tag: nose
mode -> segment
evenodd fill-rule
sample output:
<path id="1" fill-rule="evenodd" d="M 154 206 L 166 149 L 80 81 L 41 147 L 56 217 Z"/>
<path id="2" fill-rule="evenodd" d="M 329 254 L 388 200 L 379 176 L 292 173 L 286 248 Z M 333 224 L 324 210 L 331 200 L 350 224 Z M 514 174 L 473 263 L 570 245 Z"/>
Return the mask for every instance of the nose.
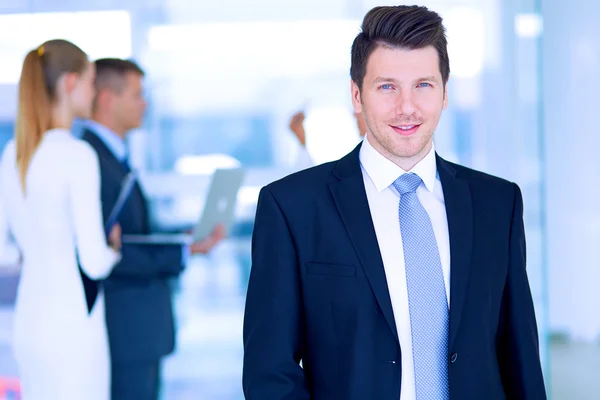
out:
<path id="1" fill-rule="evenodd" d="M 400 92 L 397 99 L 396 110 L 397 115 L 411 116 L 415 113 L 416 109 L 412 90 L 406 89 Z"/>

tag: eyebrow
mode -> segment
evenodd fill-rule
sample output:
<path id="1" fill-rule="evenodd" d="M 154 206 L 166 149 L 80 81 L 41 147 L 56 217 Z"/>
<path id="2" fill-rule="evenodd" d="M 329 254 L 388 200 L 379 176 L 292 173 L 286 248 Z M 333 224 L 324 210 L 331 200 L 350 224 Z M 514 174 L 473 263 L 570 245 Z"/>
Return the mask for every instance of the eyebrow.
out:
<path id="1" fill-rule="evenodd" d="M 373 84 L 381 83 L 383 82 L 387 82 L 398 83 L 397 79 L 386 77 L 376 77 L 378 78 L 374 79 Z M 416 82 L 424 82 L 429 81 L 439 83 L 439 79 L 434 76 L 426 76 L 417 79 Z"/>
<path id="2" fill-rule="evenodd" d="M 416 81 L 419 82 L 430 81 L 435 82 L 439 82 L 438 78 L 437 78 L 434 76 L 428 76 L 420 78 Z"/>
<path id="3" fill-rule="evenodd" d="M 392 78 L 382 77 L 376 77 L 378 78 L 374 79 L 372 83 L 375 84 L 384 82 L 388 82 L 397 83 L 397 80 Z"/>

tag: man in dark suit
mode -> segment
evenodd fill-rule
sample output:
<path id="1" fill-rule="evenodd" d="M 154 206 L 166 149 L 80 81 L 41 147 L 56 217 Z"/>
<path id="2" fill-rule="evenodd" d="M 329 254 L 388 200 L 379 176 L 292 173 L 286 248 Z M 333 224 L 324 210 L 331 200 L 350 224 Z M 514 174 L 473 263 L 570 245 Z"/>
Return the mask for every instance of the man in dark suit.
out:
<path id="1" fill-rule="evenodd" d="M 252 247 L 252 266 L 245 310 L 243 388 L 247 400 L 389 400 L 546 399 L 538 348 L 538 336 L 533 304 L 525 268 L 525 245 L 522 195 L 516 184 L 445 161 L 435 153 L 432 137 L 447 100 L 449 68 L 446 40 L 441 18 L 422 6 L 376 7 L 367 14 L 352 47 L 351 90 L 355 111 L 363 113 L 367 127 L 366 140 L 343 159 L 294 174 L 263 188 L 259 196 Z"/>
<path id="2" fill-rule="evenodd" d="M 220 226 L 205 240 L 188 246 L 174 245 L 122 244 L 122 258 L 103 285 L 105 293 L 107 327 L 111 354 L 112 374 L 112 400 L 157 400 L 159 393 L 160 369 L 161 359 L 173 351 L 175 341 L 174 326 L 169 279 L 179 275 L 185 265 L 187 254 L 207 253 L 224 235 Z M 125 139 L 127 132 L 140 126 L 146 105 L 142 95 L 142 85 L 143 71 L 133 62 L 117 59 L 102 59 L 96 61 L 96 86 L 97 94 L 94 105 L 93 120 L 85 123 L 82 138 L 94 148 L 99 156 L 101 176 L 101 193 L 105 223 L 119 195 L 124 178 L 131 171 L 128 161 Z M 118 219 L 123 234 L 150 234 L 150 229 L 147 200 L 137 181 Z"/>

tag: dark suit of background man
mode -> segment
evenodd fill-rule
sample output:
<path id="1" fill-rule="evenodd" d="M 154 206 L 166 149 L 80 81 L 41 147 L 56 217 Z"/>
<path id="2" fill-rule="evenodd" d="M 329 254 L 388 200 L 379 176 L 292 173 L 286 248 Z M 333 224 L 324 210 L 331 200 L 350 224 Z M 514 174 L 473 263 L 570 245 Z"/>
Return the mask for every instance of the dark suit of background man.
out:
<path id="1" fill-rule="evenodd" d="M 252 265 L 245 312 L 243 386 L 247 400 L 455 400 L 546 399 L 538 348 L 538 336 L 532 298 L 526 274 L 522 195 L 517 185 L 443 160 L 434 151 L 432 136 L 447 102 L 449 67 L 446 40 L 441 18 L 422 6 L 375 7 L 365 16 L 362 27 L 352 46 L 351 89 L 354 111 L 363 113 L 368 128 L 365 141 L 341 160 L 300 172 L 264 187 L 259 195 L 252 249 Z"/>
<path id="2" fill-rule="evenodd" d="M 111 356 L 112 374 L 112 400 L 157 400 L 159 393 L 160 371 L 161 358 L 173 351 L 175 338 L 169 279 L 178 275 L 184 267 L 187 254 L 206 253 L 223 237 L 220 226 L 209 238 L 185 248 L 180 245 L 122 245 L 122 259 L 104 283 L 106 306 L 106 317 Z M 104 59 L 96 61 L 96 85 L 97 95 L 94 105 L 93 120 L 86 123 L 82 138 L 93 146 L 99 156 L 101 175 L 101 194 L 105 220 L 119 195 L 123 179 L 130 170 L 125 139 L 127 132 L 140 126 L 146 105 L 142 93 L 143 71 L 133 62 L 116 59 Z M 147 200 L 138 184 L 125 204 L 119 219 L 123 234 L 150 234 Z"/>

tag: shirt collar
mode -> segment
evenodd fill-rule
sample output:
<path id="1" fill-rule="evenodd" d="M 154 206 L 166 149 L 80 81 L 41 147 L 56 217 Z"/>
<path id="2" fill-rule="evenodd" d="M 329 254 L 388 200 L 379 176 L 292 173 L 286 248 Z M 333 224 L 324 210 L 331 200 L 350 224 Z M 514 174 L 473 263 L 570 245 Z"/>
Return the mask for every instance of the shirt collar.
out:
<path id="1" fill-rule="evenodd" d="M 361 164 L 373 182 L 377 190 L 380 192 L 390 186 L 397 179 L 402 175 L 406 173 L 414 173 L 420 177 L 428 190 L 433 193 L 437 175 L 437 171 L 434 144 L 427 155 L 408 172 L 404 170 L 385 157 L 372 147 L 368 139 L 368 135 L 365 135 L 360 151 L 359 157 Z"/>
<path id="2" fill-rule="evenodd" d="M 109 149 L 118 160 L 121 161 L 125 160 L 127 156 L 127 149 L 126 145 L 125 140 L 116 133 L 107 127 L 95 121 L 91 120 L 88 120 L 84 123 L 86 127 L 94 132 Z"/>

